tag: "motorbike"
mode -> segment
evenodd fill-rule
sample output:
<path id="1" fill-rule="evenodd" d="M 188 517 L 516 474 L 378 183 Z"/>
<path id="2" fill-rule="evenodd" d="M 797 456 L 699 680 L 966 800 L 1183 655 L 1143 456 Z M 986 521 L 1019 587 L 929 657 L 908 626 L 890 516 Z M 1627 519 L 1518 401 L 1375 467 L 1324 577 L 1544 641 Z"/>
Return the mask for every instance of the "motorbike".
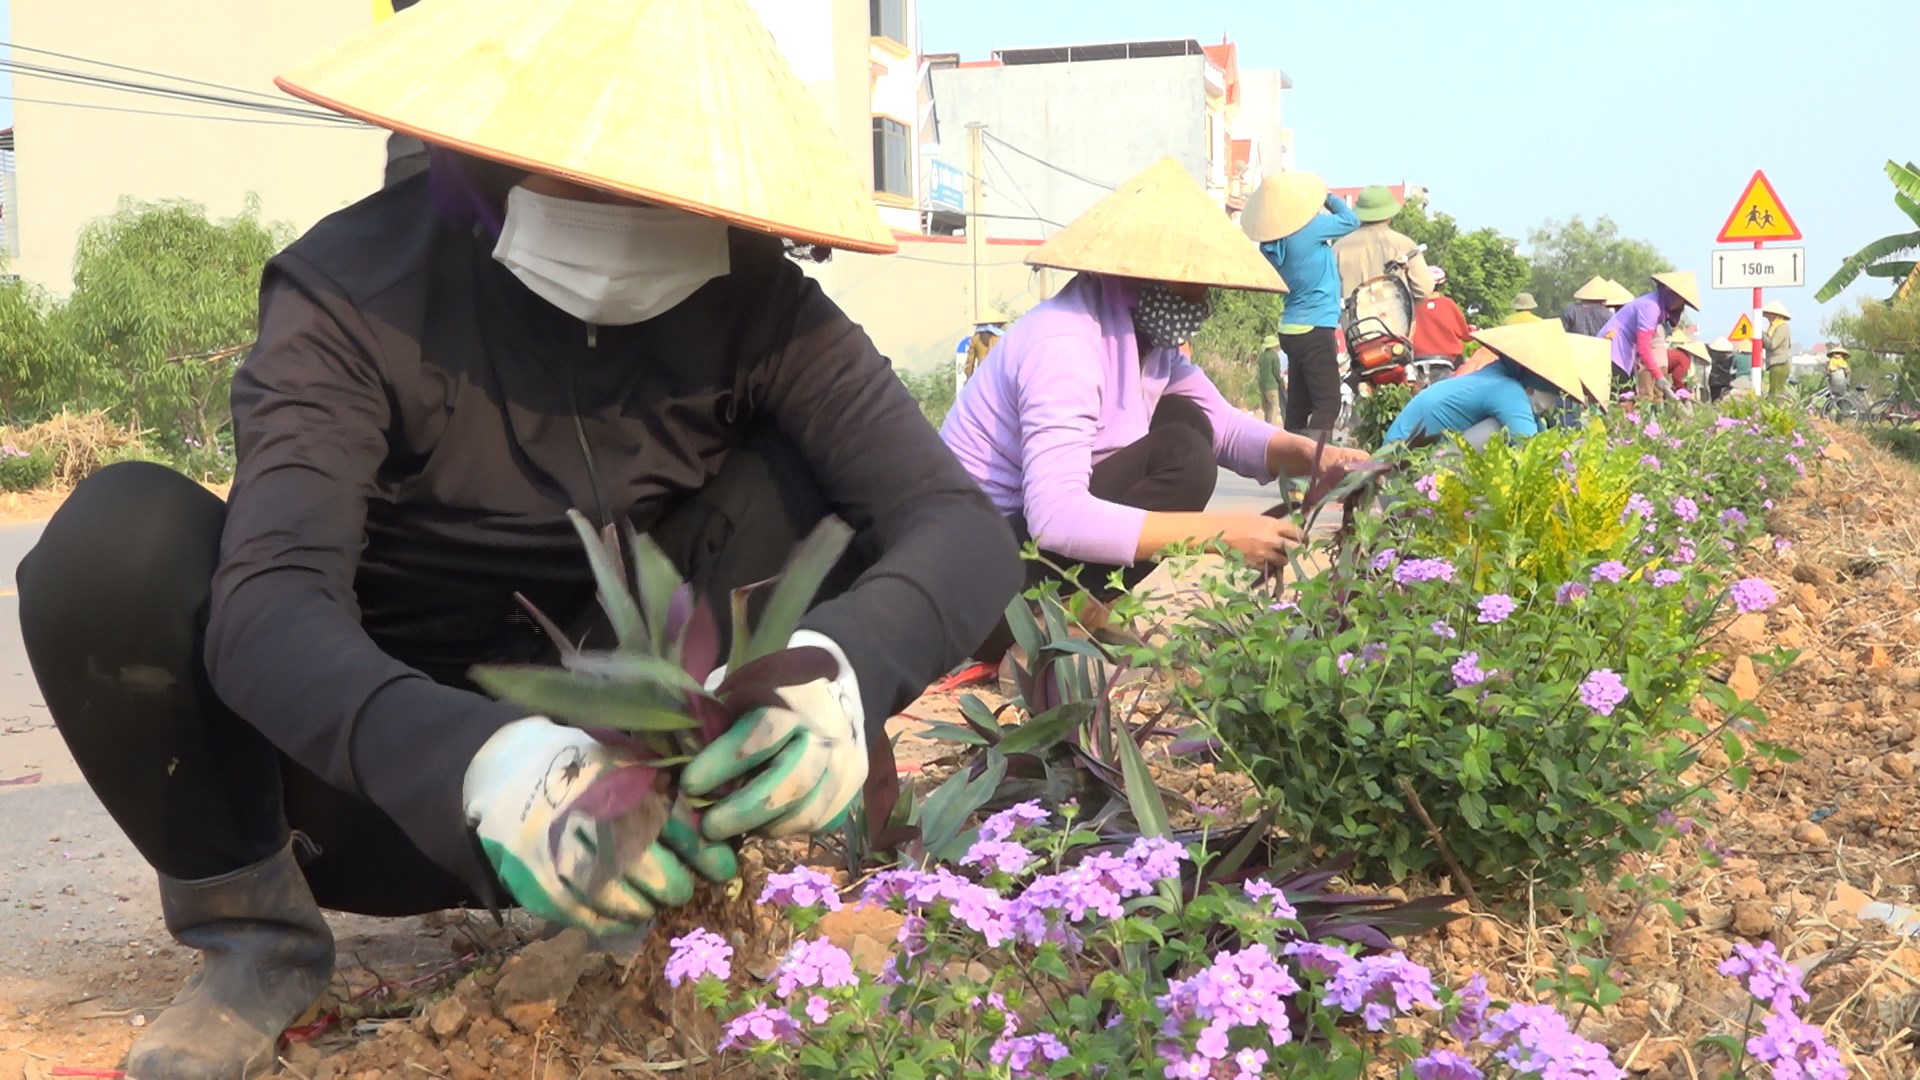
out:
<path id="1" fill-rule="evenodd" d="M 1424 243 L 1386 264 L 1385 273 L 1360 284 L 1343 304 L 1341 329 L 1348 360 L 1348 382 L 1355 386 L 1400 384 L 1409 381 L 1413 353 L 1411 335 L 1415 312 L 1415 295 L 1407 268 L 1412 257 L 1426 250 Z M 1421 372 L 1430 382 L 1432 373 Z"/>

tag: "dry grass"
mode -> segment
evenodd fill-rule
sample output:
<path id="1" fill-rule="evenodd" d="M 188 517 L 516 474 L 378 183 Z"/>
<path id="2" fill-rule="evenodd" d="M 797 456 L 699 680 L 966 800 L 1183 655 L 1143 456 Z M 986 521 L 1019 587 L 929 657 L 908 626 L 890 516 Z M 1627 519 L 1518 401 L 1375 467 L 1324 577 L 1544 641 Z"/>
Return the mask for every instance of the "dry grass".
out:
<path id="1" fill-rule="evenodd" d="M 55 460 L 52 486 L 63 492 L 104 465 L 139 455 L 144 444 L 140 431 L 120 425 L 99 411 L 74 412 L 63 411 L 50 419 L 22 427 L 0 426 L 0 440 L 27 451 L 45 451 Z"/>

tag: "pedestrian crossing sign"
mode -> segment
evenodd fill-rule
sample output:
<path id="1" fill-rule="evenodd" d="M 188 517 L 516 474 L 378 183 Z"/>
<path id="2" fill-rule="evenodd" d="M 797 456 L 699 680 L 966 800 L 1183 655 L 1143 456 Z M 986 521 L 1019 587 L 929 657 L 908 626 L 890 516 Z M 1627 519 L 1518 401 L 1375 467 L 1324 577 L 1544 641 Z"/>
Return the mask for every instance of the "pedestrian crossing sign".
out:
<path id="1" fill-rule="evenodd" d="M 1727 337 L 1732 341 L 1750 341 L 1754 339 L 1753 323 L 1748 313 L 1741 313 L 1733 329 Z"/>
<path id="2" fill-rule="evenodd" d="M 1762 171 L 1756 170 L 1717 237 L 1720 243 L 1801 240 L 1802 234 Z"/>

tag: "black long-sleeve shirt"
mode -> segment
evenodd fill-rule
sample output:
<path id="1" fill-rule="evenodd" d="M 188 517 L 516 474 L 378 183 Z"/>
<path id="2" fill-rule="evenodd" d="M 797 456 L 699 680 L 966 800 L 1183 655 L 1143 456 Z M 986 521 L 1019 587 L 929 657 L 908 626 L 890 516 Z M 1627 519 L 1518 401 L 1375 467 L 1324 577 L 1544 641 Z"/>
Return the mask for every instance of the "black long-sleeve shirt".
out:
<path id="1" fill-rule="evenodd" d="M 418 176 L 327 218 L 270 263 L 263 278 L 259 340 L 233 383 L 237 468 L 207 634 L 207 666 L 219 696 L 307 769 L 381 806 L 433 860 L 492 896 L 492 879 L 475 857 L 459 799 L 465 767 L 482 742 L 521 711 L 472 691 L 465 673 L 476 662 L 530 658 L 537 645 L 512 596 L 518 590 L 560 620 L 592 603 L 592 575 L 564 512 L 630 516 L 642 532 L 677 495 L 703 486 L 749 426 L 771 424 L 811 466 L 834 510 L 883 554 L 846 593 L 813 609 L 804 622 L 841 644 L 855 668 L 873 729 L 984 638 L 1021 580 L 1014 540 L 1000 517 L 951 456 L 872 343 L 768 237 L 734 231 L 730 271 L 663 316 L 635 326 L 592 329 L 537 298 L 491 257 L 491 239 L 438 223 Z"/>

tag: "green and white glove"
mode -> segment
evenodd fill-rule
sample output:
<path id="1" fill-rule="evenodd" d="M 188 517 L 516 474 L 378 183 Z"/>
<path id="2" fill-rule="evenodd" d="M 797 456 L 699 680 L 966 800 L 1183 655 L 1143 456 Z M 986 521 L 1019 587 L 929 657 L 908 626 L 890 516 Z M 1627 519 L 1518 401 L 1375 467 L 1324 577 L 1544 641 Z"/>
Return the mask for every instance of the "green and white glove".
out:
<path id="1" fill-rule="evenodd" d="M 835 830 L 845 821 L 869 774 L 864 715 L 857 678 L 842 648 L 822 634 L 801 630 L 790 639 L 790 647 L 819 646 L 837 660 L 840 676 L 779 690 L 787 708 L 752 711 L 690 761 L 681 774 L 682 791 L 700 797 L 731 781 L 751 775 L 753 779 L 706 810 L 701 819 L 701 830 L 709 840 L 723 840 L 756 831 L 771 838 Z M 711 688 L 725 678 L 724 667 L 708 681 Z"/>
<path id="2" fill-rule="evenodd" d="M 605 822 L 604 827 L 576 811 L 565 822 L 557 852 L 549 839 L 557 822 L 584 790 L 610 771 L 633 764 L 630 756 L 601 744 L 588 733 L 536 717 L 508 723 L 486 742 L 465 771 L 463 806 L 501 883 L 521 906 L 536 916 L 605 936 L 630 931 L 652 918 L 660 908 L 687 904 L 695 888 L 690 868 L 717 884 L 738 876 L 737 858 L 729 845 L 704 841 L 685 806 L 677 801 L 657 840 L 637 853 L 624 856 L 621 835 L 644 829 L 645 809 Z"/>

